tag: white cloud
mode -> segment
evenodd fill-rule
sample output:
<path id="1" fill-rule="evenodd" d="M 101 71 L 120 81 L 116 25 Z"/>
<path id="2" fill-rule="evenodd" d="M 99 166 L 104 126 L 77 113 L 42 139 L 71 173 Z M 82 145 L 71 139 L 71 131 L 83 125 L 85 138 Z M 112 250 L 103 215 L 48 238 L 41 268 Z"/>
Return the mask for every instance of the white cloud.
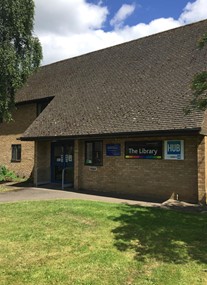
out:
<path id="1" fill-rule="evenodd" d="M 45 56 L 45 62 L 51 62 L 60 60 L 64 58 L 72 57 L 89 52 L 104 48 L 118 44 L 158 32 L 170 29 L 179 26 L 179 22 L 173 20 L 172 18 L 166 19 L 163 18 L 155 20 L 148 24 L 139 24 L 135 26 L 131 27 L 126 26 L 122 29 L 116 30 L 118 31 L 104 32 L 103 30 L 89 31 L 87 33 L 79 34 L 74 34 L 69 37 L 54 35 L 55 36 L 48 35 L 40 38 L 43 46 L 43 52 Z"/>
<path id="2" fill-rule="evenodd" d="M 114 20 L 115 29 L 111 31 L 104 31 L 104 27 L 109 13 L 108 8 L 103 6 L 102 2 L 97 0 L 97 4 L 91 4 L 86 2 L 86 0 L 49 0 L 49 6 L 47 1 L 39 0 L 35 0 L 36 6 L 36 21 L 35 32 L 40 39 L 43 47 L 44 60 L 43 64 L 47 64 L 53 62 L 63 59 L 68 58 L 107 47 L 127 41 L 177 27 L 189 23 L 207 18 L 207 9 L 206 0 L 197 0 L 192 3 L 189 2 L 178 19 L 168 18 L 162 18 L 156 19 L 147 24 L 145 23 L 138 23 L 133 26 L 124 25 L 124 20 L 133 13 L 132 4 L 131 9 L 121 10 L 120 8 L 113 18 Z"/>
<path id="3" fill-rule="evenodd" d="M 207 0 L 198 0 L 192 3 L 189 2 L 184 9 L 184 11 L 181 15 L 179 19 L 179 20 L 182 24 L 186 24 L 194 22 L 201 20 L 203 20 L 207 18 Z"/>
<path id="4" fill-rule="evenodd" d="M 35 18 L 35 30 L 37 33 L 46 34 L 50 33 L 55 34 L 65 34 L 82 33 L 86 32 L 91 29 L 97 29 L 102 28 L 102 26 L 106 20 L 108 12 L 107 7 L 103 7 L 98 4 L 97 5 L 88 3 L 84 0 L 49 0 L 49 2 L 41 0 L 35 0 L 36 9 Z"/>
<path id="5" fill-rule="evenodd" d="M 148 24 L 141 23 L 131 27 L 125 26 L 123 29 L 118 31 L 119 35 L 126 40 L 124 41 L 139 38 L 153 34 L 163 31 L 178 27 L 181 25 L 180 23 L 172 18 L 160 18 L 152 21 Z"/>
<path id="6" fill-rule="evenodd" d="M 97 30 L 93 32 L 88 32 L 80 35 L 78 34 L 74 34 L 69 37 L 61 36 L 62 35 L 57 36 L 53 36 L 49 35 L 41 38 L 41 40 L 43 47 L 43 52 L 45 55 L 45 62 L 51 62 L 60 60 L 64 58 L 72 57 L 89 52 L 93 51 L 119 43 L 123 42 L 123 38 L 114 32 L 109 32 L 107 33 L 101 30 Z"/>
<path id="7" fill-rule="evenodd" d="M 135 6 L 134 4 L 130 5 L 126 4 L 123 4 L 119 10 L 117 12 L 110 22 L 111 25 L 116 27 L 117 28 L 121 27 L 124 23 L 124 20 L 126 20 L 126 18 L 130 16 L 135 10 Z"/>

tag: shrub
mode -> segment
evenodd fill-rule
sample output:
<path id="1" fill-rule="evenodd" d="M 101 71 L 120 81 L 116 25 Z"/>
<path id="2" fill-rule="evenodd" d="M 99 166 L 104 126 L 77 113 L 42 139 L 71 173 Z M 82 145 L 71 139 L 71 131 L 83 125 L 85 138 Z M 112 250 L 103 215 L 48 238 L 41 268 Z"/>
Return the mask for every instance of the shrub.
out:
<path id="1" fill-rule="evenodd" d="M 1 167 L 0 165 L 0 182 L 5 182 L 14 181 L 18 179 L 18 177 L 14 172 L 7 169 L 6 166 L 2 165 Z"/>

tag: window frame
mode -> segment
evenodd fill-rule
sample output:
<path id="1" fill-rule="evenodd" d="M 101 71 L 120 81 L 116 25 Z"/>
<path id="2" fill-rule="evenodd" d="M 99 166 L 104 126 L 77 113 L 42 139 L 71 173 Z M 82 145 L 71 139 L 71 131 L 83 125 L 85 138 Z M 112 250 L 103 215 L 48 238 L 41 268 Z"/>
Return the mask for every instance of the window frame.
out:
<path id="1" fill-rule="evenodd" d="M 21 162 L 22 154 L 22 145 L 20 144 L 12 144 L 11 147 L 11 162 Z"/>
<path id="2" fill-rule="evenodd" d="M 103 166 L 103 141 L 101 140 L 92 140 L 88 141 L 85 141 L 85 151 L 84 164 L 87 166 Z M 96 150 L 95 149 L 95 145 L 96 143 L 100 143 L 101 145 L 101 156 L 100 154 L 101 158 L 100 157 L 101 161 L 100 163 L 96 163 L 95 160 L 95 154 Z M 88 143 L 92 143 L 92 162 L 90 163 L 87 162 L 87 145 Z"/>

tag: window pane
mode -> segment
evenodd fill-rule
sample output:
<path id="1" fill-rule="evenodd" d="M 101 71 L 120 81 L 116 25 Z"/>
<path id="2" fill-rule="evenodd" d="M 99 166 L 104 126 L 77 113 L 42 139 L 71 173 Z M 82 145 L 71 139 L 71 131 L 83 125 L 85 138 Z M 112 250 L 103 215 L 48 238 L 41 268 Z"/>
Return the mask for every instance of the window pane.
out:
<path id="1" fill-rule="evenodd" d="M 91 141 L 90 143 L 86 143 L 86 164 L 92 164 L 93 162 L 93 144 Z"/>
<path id="2" fill-rule="evenodd" d="M 12 146 L 12 159 L 13 161 L 16 160 L 16 150 L 15 146 Z"/>
<path id="3" fill-rule="evenodd" d="M 14 161 L 21 161 L 21 146 L 20 144 L 18 145 L 12 145 L 12 156 L 11 160 Z"/>
<path id="4" fill-rule="evenodd" d="M 102 163 L 102 142 L 95 142 L 94 145 L 94 165 L 101 165 Z"/>
<path id="5" fill-rule="evenodd" d="M 17 160 L 19 160 L 20 162 L 21 158 L 21 145 L 17 145 Z"/>
<path id="6" fill-rule="evenodd" d="M 97 166 L 102 165 L 102 158 L 103 154 L 102 147 L 102 141 L 93 141 L 89 142 L 86 142 L 85 145 L 85 164 Z"/>

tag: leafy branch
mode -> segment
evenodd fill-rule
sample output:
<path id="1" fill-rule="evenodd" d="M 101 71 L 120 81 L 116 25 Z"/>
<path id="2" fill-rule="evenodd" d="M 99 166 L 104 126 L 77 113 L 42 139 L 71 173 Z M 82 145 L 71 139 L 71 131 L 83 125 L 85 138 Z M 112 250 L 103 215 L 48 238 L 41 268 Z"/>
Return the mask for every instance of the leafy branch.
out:
<path id="1" fill-rule="evenodd" d="M 34 8 L 34 0 L 0 0 L 0 118 L 9 121 L 12 117 L 11 113 L 15 105 L 15 94 L 23 85 L 31 74 L 39 67 L 42 57 L 42 51 L 39 39 L 33 36 Z"/>
<path id="2" fill-rule="evenodd" d="M 193 92 L 193 98 L 190 102 L 190 106 L 184 109 L 185 114 L 186 114 L 190 113 L 192 109 L 197 110 L 202 110 L 202 111 L 206 110 L 207 106 L 207 71 L 203 71 L 201 72 L 196 74 L 193 79 L 191 87 L 191 89 Z M 207 34 L 204 34 L 200 40 L 198 42 L 198 48 L 202 50 L 207 43 Z"/>

